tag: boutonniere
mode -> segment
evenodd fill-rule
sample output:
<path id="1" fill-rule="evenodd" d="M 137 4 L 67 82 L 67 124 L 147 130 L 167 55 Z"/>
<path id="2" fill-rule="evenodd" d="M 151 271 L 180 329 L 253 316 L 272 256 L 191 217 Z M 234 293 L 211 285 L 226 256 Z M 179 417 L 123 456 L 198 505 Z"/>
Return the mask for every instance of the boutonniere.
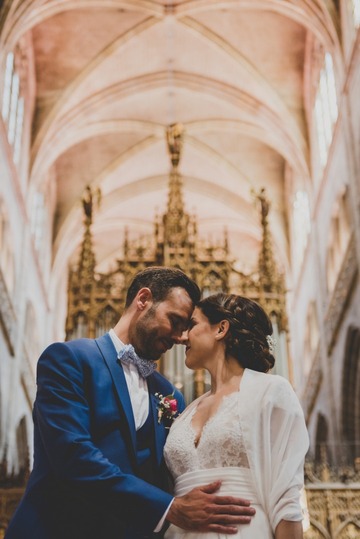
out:
<path id="1" fill-rule="evenodd" d="M 172 422 L 175 418 L 178 413 L 178 402 L 176 398 L 174 398 L 174 391 L 172 394 L 165 396 L 159 393 L 155 393 L 155 395 L 158 399 L 158 403 L 157 407 L 158 413 L 158 423 L 160 424 L 162 420 L 167 423 L 166 428 L 170 428 Z"/>

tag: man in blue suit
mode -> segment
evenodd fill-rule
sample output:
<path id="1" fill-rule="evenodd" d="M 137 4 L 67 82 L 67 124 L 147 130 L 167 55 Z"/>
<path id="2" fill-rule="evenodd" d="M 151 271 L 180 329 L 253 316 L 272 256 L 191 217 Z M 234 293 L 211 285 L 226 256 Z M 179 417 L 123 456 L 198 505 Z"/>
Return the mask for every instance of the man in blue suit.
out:
<path id="1" fill-rule="evenodd" d="M 183 396 L 162 375 L 155 371 L 155 363 L 165 351 L 180 342 L 200 293 L 198 286 L 180 270 L 161 267 L 151 267 L 138 274 L 129 287 L 124 312 L 116 326 L 107 334 L 97 339 L 82 339 L 50 345 L 39 358 L 37 373 L 37 393 L 33 411 L 34 427 L 34 464 L 24 495 L 5 535 L 5 539 L 144 539 L 156 536 L 166 520 L 185 529 L 233 533 L 235 524 L 248 522 L 253 512 L 244 501 L 217 496 L 218 482 L 195 489 L 184 497 L 174 498 L 168 492 L 168 480 L 162 454 L 167 432 L 165 415 L 158 417 L 159 395 L 174 395 L 180 412 L 184 409 Z"/>

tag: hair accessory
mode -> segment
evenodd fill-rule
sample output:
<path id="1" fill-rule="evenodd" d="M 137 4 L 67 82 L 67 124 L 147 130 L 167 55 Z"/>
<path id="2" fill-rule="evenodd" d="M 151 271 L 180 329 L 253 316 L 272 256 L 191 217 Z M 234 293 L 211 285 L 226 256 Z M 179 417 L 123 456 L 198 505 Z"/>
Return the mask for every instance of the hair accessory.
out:
<path id="1" fill-rule="evenodd" d="M 270 354 L 274 354 L 276 341 L 275 341 L 271 335 L 267 335 L 266 338 L 268 345 Z"/>

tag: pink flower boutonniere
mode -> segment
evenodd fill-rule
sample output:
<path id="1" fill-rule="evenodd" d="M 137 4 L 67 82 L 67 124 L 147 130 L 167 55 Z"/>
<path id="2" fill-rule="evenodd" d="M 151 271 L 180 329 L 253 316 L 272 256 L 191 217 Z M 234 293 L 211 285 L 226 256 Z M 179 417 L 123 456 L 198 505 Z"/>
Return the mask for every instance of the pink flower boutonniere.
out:
<path id="1" fill-rule="evenodd" d="M 175 418 L 178 413 L 178 404 L 177 399 L 174 398 L 174 393 L 169 395 L 165 396 L 159 393 L 155 393 L 155 395 L 159 400 L 157 408 L 158 410 L 158 423 L 160 424 L 162 420 L 166 423 L 166 428 L 170 428 L 172 422 Z"/>

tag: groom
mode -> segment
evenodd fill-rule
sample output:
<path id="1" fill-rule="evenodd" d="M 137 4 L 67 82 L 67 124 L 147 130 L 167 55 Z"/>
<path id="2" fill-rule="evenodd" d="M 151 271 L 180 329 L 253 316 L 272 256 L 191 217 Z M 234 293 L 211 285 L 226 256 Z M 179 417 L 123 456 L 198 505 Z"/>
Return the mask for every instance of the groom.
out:
<path id="1" fill-rule="evenodd" d="M 25 493 L 5 535 L 7 539 L 146 539 L 162 529 L 165 520 L 187 530 L 234 534 L 236 524 L 249 522 L 254 511 L 245 500 L 216 496 L 219 483 L 197 488 L 183 497 L 173 498 L 168 492 L 167 476 L 162 455 L 167 432 L 165 414 L 159 421 L 158 412 L 160 397 L 174 393 L 179 412 L 184 409 L 184 398 L 164 377 L 154 370 L 161 355 L 181 340 L 182 333 L 186 330 L 194 306 L 201 296 L 197 285 L 177 268 L 151 267 L 139 273 L 129 286 L 124 313 L 113 330 L 98 339 L 83 339 L 50 345 L 39 358 L 37 374 L 37 394 L 33 409 L 34 429 L 34 464 Z M 131 343 L 140 357 L 135 357 Z"/>

